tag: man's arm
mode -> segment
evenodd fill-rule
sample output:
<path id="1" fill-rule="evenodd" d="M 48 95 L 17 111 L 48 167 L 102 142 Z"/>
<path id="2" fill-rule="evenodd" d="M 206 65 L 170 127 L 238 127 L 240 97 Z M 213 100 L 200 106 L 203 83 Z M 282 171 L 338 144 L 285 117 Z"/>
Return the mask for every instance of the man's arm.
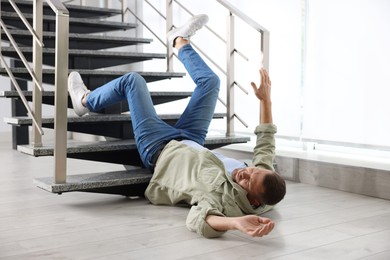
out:
<path id="1" fill-rule="evenodd" d="M 213 215 L 208 215 L 206 218 L 206 223 L 214 229 L 221 232 L 231 230 L 238 230 L 248 235 L 255 237 L 261 237 L 270 233 L 273 229 L 275 224 L 270 219 L 261 217 L 254 215 L 248 215 L 240 217 L 225 217 Z"/>
<path id="2" fill-rule="evenodd" d="M 261 82 L 259 87 L 257 87 L 255 83 L 251 81 L 251 84 L 256 96 L 260 101 L 260 117 L 259 121 L 261 124 L 272 123 L 273 123 L 272 114 L 271 90 L 271 82 L 267 71 L 263 68 L 258 72 L 260 72 Z"/>
<path id="3" fill-rule="evenodd" d="M 260 74 L 261 80 L 258 88 L 255 83 L 251 82 L 252 87 L 256 96 L 260 102 L 260 125 L 256 127 L 255 132 L 257 138 L 256 145 L 254 148 L 254 155 L 252 161 L 254 166 L 273 170 L 273 166 L 272 163 L 274 158 L 275 148 L 275 144 L 274 135 L 276 132 L 276 127 L 273 123 L 272 111 L 271 92 L 271 81 L 269 77 L 268 72 L 264 69 L 260 69 Z"/>
<path id="4" fill-rule="evenodd" d="M 260 217 L 255 215 L 248 215 L 240 217 L 226 217 L 214 215 L 207 215 L 206 220 L 207 224 L 215 230 L 223 232 L 230 230 L 238 230 L 248 235 L 255 237 L 261 237 L 268 234 L 273 230 L 275 223 L 267 218 Z M 255 83 L 251 82 L 254 91 L 256 96 L 260 101 L 260 120 L 259 120 L 261 124 L 273 124 L 272 114 L 271 91 L 271 82 L 267 72 L 264 68 L 260 70 L 261 82 L 258 88 Z"/>

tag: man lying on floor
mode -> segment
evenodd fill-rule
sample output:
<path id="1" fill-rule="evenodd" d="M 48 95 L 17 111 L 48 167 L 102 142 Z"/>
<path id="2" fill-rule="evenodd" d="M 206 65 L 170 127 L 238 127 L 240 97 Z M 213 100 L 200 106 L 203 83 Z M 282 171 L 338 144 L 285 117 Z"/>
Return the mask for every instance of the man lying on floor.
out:
<path id="1" fill-rule="evenodd" d="M 75 113 L 81 116 L 90 111 L 97 111 L 121 101 L 127 99 L 131 113 L 133 130 L 137 147 L 144 165 L 153 172 L 153 176 L 145 192 L 146 197 L 154 204 L 165 205 L 173 205 L 184 202 L 192 206 L 186 221 L 187 228 L 205 237 L 217 237 L 229 230 L 239 230 L 251 236 L 261 237 L 271 232 L 274 227 L 274 222 L 258 215 L 267 211 L 283 199 L 286 191 L 285 182 L 273 169 L 273 162 L 275 151 L 275 139 L 276 127 L 272 121 L 271 98 L 271 82 L 266 70 L 260 69 L 261 82 L 258 88 L 255 83 L 251 83 L 256 96 L 260 101 L 260 124 L 256 129 L 257 141 L 254 149 L 253 168 L 240 161 L 218 154 L 203 147 L 207 132 L 214 113 L 219 91 L 220 81 L 218 77 L 207 65 L 192 47 L 188 39 L 208 22 L 206 14 L 194 17 L 184 25 L 169 32 L 167 36 L 170 44 L 178 50 L 178 56 L 196 85 L 195 89 L 185 110 L 174 126 L 169 125 L 159 118 L 154 108 L 145 80 L 138 73 L 129 73 L 90 92 L 84 84 L 79 73 L 73 72 L 69 75 L 68 86 Z"/>

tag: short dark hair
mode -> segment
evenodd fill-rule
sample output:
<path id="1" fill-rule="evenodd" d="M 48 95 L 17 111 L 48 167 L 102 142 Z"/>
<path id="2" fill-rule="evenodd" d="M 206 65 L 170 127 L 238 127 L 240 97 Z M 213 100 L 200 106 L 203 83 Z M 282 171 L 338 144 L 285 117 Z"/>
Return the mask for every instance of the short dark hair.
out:
<path id="1" fill-rule="evenodd" d="M 273 171 L 273 172 L 265 175 L 263 181 L 263 185 L 264 191 L 265 192 L 260 195 L 261 204 L 262 203 L 269 205 L 274 205 L 278 203 L 284 198 L 286 191 L 286 186 L 285 181 L 277 172 Z"/>

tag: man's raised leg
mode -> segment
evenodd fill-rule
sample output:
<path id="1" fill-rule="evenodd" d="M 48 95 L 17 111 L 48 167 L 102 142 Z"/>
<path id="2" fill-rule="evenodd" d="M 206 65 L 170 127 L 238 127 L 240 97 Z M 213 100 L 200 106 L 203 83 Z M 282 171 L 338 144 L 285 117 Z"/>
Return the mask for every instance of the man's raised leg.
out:
<path id="1" fill-rule="evenodd" d="M 184 65 L 187 71 L 195 83 L 196 87 L 185 110 L 176 124 L 175 128 L 180 129 L 186 139 L 190 139 L 202 145 L 203 145 L 211 121 L 213 117 L 220 87 L 220 81 L 218 77 L 209 67 L 192 47 L 189 43 L 189 36 L 191 36 L 205 24 L 206 24 L 209 18 L 205 15 L 199 15 L 191 19 L 188 23 L 168 34 L 168 39 L 173 41 L 172 45 L 178 49 L 178 54 L 179 58 Z"/>
<path id="2" fill-rule="evenodd" d="M 87 89 L 82 82 L 81 78 L 78 73 L 74 73 L 69 76 L 69 81 L 68 89 L 75 107 L 84 107 L 87 111 L 98 111 L 106 107 L 117 103 L 123 100 L 127 100 L 129 105 L 135 139 L 139 153 L 143 162 L 146 167 L 151 168 L 150 162 L 151 158 L 155 152 L 165 141 L 161 138 L 171 135 L 177 135 L 177 130 L 160 119 L 156 113 L 146 82 L 138 73 L 128 73 L 123 76 L 111 81 L 89 93 Z"/>

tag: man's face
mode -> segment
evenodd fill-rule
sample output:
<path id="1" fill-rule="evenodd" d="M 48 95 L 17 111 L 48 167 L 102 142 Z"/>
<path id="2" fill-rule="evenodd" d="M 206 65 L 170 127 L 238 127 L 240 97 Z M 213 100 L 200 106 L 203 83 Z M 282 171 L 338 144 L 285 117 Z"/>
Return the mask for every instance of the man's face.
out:
<path id="1" fill-rule="evenodd" d="M 263 181 L 264 177 L 268 174 L 272 173 L 272 171 L 264 169 L 253 167 L 245 167 L 247 168 L 236 169 L 233 171 L 232 176 L 233 180 L 245 190 L 249 193 L 247 196 L 250 203 L 255 206 L 258 206 L 262 203 L 259 200 L 258 195 L 264 192 Z"/>

